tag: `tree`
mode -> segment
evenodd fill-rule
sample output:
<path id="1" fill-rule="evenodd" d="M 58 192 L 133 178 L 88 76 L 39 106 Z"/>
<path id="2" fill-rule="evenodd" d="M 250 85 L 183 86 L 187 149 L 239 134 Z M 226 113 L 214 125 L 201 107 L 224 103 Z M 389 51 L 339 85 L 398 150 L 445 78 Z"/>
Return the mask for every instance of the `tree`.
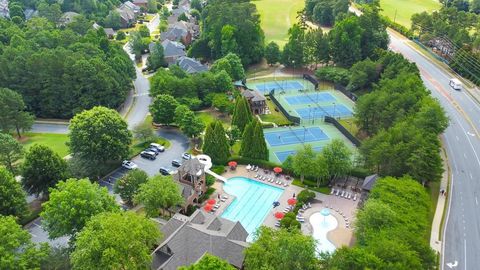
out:
<path id="1" fill-rule="evenodd" d="M 58 23 L 62 15 L 61 6 L 58 4 L 49 4 L 45 2 L 40 2 L 37 7 L 39 15 L 46 18 L 50 21 L 54 23 Z"/>
<path id="2" fill-rule="evenodd" d="M 155 138 L 155 134 L 151 125 L 152 124 L 147 121 L 143 121 L 145 122 L 141 123 L 134 127 L 133 132 L 134 137 L 142 143 L 144 143 L 152 140 Z"/>
<path id="3" fill-rule="evenodd" d="M 297 230 L 301 229 L 301 225 L 299 221 L 297 221 L 296 216 L 297 215 L 293 212 L 288 212 L 280 221 L 280 227 L 289 230 L 293 230 L 291 229 Z"/>
<path id="4" fill-rule="evenodd" d="M 225 113 L 231 113 L 231 112 L 233 109 L 233 104 L 228 98 L 226 94 L 218 93 L 220 94 L 215 94 L 212 100 L 212 106 L 218 109 L 220 112 Z"/>
<path id="5" fill-rule="evenodd" d="M 249 123 L 245 129 L 243 136 L 241 148 L 240 152 L 242 156 L 253 159 L 268 160 L 268 150 L 264 136 L 263 132 L 263 128 L 260 122 L 255 119 Z"/>
<path id="6" fill-rule="evenodd" d="M 148 176 L 143 170 L 135 169 L 130 171 L 125 175 L 121 178 L 115 182 L 114 189 L 115 193 L 118 193 L 122 200 L 128 205 L 133 205 L 133 198 L 137 193 L 140 186 L 148 181 Z"/>
<path id="7" fill-rule="evenodd" d="M 19 182 L 16 181 L 13 175 L 4 168 L 0 167 L 0 197 L 2 198 L 0 201 L 0 216 L 8 216 L 10 215 L 21 218 L 27 214 L 27 208 L 26 195 Z"/>
<path id="8" fill-rule="evenodd" d="M 382 269 L 382 263 L 380 259 L 365 249 L 357 247 L 350 248 L 344 247 L 340 248 L 335 250 L 335 253 L 331 254 L 323 254 L 324 257 L 328 256 L 328 259 L 323 258 L 321 261 L 322 269 Z"/>
<path id="9" fill-rule="evenodd" d="M 40 266 L 40 269 L 45 270 L 71 269 L 72 268 L 70 260 L 70 250 L 68 246 L 55 246 L 51 247 L 48 255 L 43 261 Z"/>
<path id="10" fill-rule="evenodd" d="M 213 163 L 218 165 L 225 164 L 227 160 L 230 155 L 229 149 L 230 149 L 229 145 L 227 141 L 227 136 L 222 124 L 219 120 L 214 122 L 210 123 L 206 130 L 204 139 L 203 152 L 211 157 Z"/>
<path id="11" fill-rule="evenodd" d="M 233 125 L 237 126 L 240 130 L 242 132 L 244 131 L 245 127 L 248 123 L 252 121 L 253 117 L 248 102 L 244 97 L 240 96 L 236 98 L 236 100 L 235 107 L 234 107 L 232 119 L 232 125 Z"/>
<path id="12" fill-rule="evenodd" d="M 69 147 L 72 154 L 86 160 L 97 161 L 95 162 L 117 161 L 121 160 L 127 157 L 129 153 L 129 145 L 131 144 L 132 136 L 128 128 L 126 123 L 116 111 L 98 106 L 78 114 L 71 120 L 69 127 L 70 133 L 70 140 Z"/>
<path id="13" fill-rule="evenodd" d="M 318 188 L 322 184 L 324 184 L 325 180 L 327 180 L 329 175 L 330 175 L 327 159 L 324 157 L 323 153 L 317 153 L 316 157 L 315 158 L 315 165 L 313 168 L 312 176 L 316 179 L 317 185 Z"/>
<path id="14" fill-rule="evenodd" d="M 150 106 L 150 111 L 153 117 L 153 120 L 155 123 L 168 125 L 174 122 L 175 110 L 178 105 L 178 103 L 173 96 L 165 94 L 160 94 L 155 97 L 153 102 Z"/>
<path id="15" fill-rule="evenodd" d="M 150 31 L 146 25 L 141 25 L 138 30 L 138 32 L 142 38 L 149 37 L 150 37 Z"/>
<path id="16" fill-rule="evenodd" d="M 228 25 L 223 26 L 221 30 L 221 52 L 223 56 L 225 56 L 230 53 L 236 53 L 238 49 L 238 45 L 235 39 L 235 33 L 236 29 L 234 26 L 230 25 L 226 24 Z"/>
<path id="17" fill-rule="evenodd" d="M 350 69 L 350 80 L 347 86 L 347 90 L 353 91 L 366 88 L 370 88 L 371 84 L 377 80 L 378 76 L 377 71 L 377 67 L 376 63 L 367 58 L 368 59 L 355 63 Z"/>
<path id="18" fill-rule="evenodd" d="M 315 157 L 316 155 L 311 146 L 312 145 L 304 145 L 303 149 L 299 149 L 296 153 L 293 158 L 293 169 L 295 173 L 295 174 L 300 175 L 301 179 L 302 184 L 303 183 L 305 175 L 309 176 L 313 176 L 314 172 L 314 167 L 318 165 L 315 164 Z"/>
<path id="19" fill-rule="evenodd" d="M 81 35 L 85 35 L 88 31 L 88 30 L 92 28 L 93 23 L 89 20 L 83 15 L 79 15 L 75 16 L 71 22 L 67 25 L 68 28 Z M 121 31 L 120 31 L 118 32 L 117 33 L 117 38 L 119 33 L 123 33 L 124 37 L 122 39 L 118 39 L 116 40 L 121 40 L 125 38 L 125 33 Z"/>
<path id="20" fill-rule="evenodd" d="M 157 1 L 155 0 L 148 0 L 147 3 L 147 11 L 150 13 L 157 13 L 158 11 L 157 5 Z"/>
<path id="21" fill-rule="evenodd" d="M 134 197 L 134 202 L 143 204 L 145 208 L 148 217 L 157 217 L 159 213 L 159 209 L 163 209 L 168 210 L 169 208 L 183 203 L 184 201 L 179 189 L 178 185 L 174 182 L 171 176 L 165 177 L 167 176 L 156 175 L 148 180 L 146 183 L 140 185 L 140 187 L 137 193 Z"/>
<path id="22" fill-rule="evenodd" d="M 213 269 L 218 270 L 234 270 L 236 269 L 232 266 L 226 261 L 215 256 L 211 255 L 207 253 L 207 254 L 203 255 L 201 259 L 193 265 L 180 267 L 179 270 L 209 270 Z"/>
<path id="23" fill-rule="evenodd" d="M 0 163 L 6 167 L 10 170 L 10 172 L 14 173 L 14 163 L 23 156 L 23 148 L 21 144 L 10 135 L 4 133 L 0 133 Z"/>
<path id="24" fill-rule="evenodd" d="M 241 80 L 245 78 L 245 74 L 243 66 L 241 60 L 237 54 L 233 53 L 229 53 L 224 56 L 224 57 L 219 59 L 214 62 L 211 68 L 211 71 L 215 73 L 222 71 L 220 70 L 225 70 L 231 78 L 231 79 L 236 80 Z"/>
<path id="25" fill-rule="evenodd" d="M 121 17 L 119 12 L 115 10 L 111 10 L 109 14 L 105 18 L 104 23 L 106 27 L 109 27 L 115 29 L 113 30 L 117 30 L 121 28 Z"/>
<path id="26" fill-rule="evenodd" d="M 200 12 L 202 12 L 203 7 L 201 1 L 199 0 L 192 0 L 190 6 L 191 4 L 191 8 L 198 10 Z"/>
<path id="27" fill-rule="evenodd" d="M 217 92 L 225 92 L 223 93 L 233 90 L 232 78 L 230 76 L 225 70 L 222 70 L 214 74 L 214 78 L 215 86 Z"/>
<path id="28" fill-rule="evenodd" d="M 271 65 L 277 63 L 280 59 L 281 54 L 279 46 L 273 41 L 266 46 L 265 51 L 265 57 L 268 64 Z"/>
<path id="29" fill-rule="evenodd" d="M 195 113 L 189 110 L 183 117 L 182 123 L 180 126 L 181 131 L 188 137 L 195 138 L 205 129 L 205 125 L 202 120 L 195 115 Z"/>
<path id="30" fill-rule="evenodd" d="M 246 270 L 255 269 L 279 269 L 279 265 L 283 269 L 294 269 L 311 270 L 318 269 L 318 262 L 316 256 L 316 245 L 315 241 L 311 236 L 307 236 L 296 230 L 289 230 L 283 229 L 277 230 L 266 227 L 260 227 L 255 234 L 255 240 L 245 251 L 245 258 L 244 265 Z"/>
<path id="31" fill-rule="evenodd" d="M 12 130 L 16 130 L 17 136 L 21 137 L 20 131 L 25 131 L 30 130 L 34 120 L 34 116 L 30 113 L 25 111 L 26 107 L 24 102 L 22 96 L 16 92 L 6 88 L 0 88 L 0 129 L 4 132 L 9 132 Z"/>
<path id="32" fill-rule="evenodd" d="M 336 179 L 339 176 L 344 176 L 348 174 L 352 167 L 352 154 L 349 148 L 345 145 L 344 141 L 338 139 L 334 139 L 327 145 L 322 149 L 322 154 L 325 160 L 326 166 L 327 164 L 328 171 L 332 179 Z"/>
<path id="33" fill-rule="evenodd" d="M 184 122 L 184 116 L 191 111 L 188 106 L 184 105 L 179 105 L 175 108 L 174 117 L 174 121 L 178 126 L 182 126 Z"/>
<path id="34" fill-rule="evenodd" d="M 240 131 L 237 126 L 233 125 L 227 130 L 228 142 L 229 144 L 231 148 L 232 148 L 235 143 L 240 139 L 241 139 L 242 135 Z"/>
<path id="35" fill-rule="evenodd" d="M 130 52 L 135 55 L 135 59 L 140 59 L 141 55 L 148 49 L 148 44 L 139 32 L 131 32 L 130 35 L 130 40 L 129 44 Z"/>
<path id="36" fill-rule="evenodd" d="M 329 34 L 330 40 L 330 44 L 332 59 L 336 64 L 342 67 L 349 67 L 351 66 L 362 58 L 361 49 L 361 45 L 362 29 L 359 24 L 358 18 L 355 16 L 350 16 L 336 24 Z"/>
<path id="37" fill-rule="evenodd" d="M 48 147 L 43 145 L 35 144 L 27 151 L 25 159 L 22 165 L 22 185 L 28 193 L 38 195 L 42 194 L 48 197 L 49 188 L 55 186 L 58 182 L 67 178 L 67 162 L 54 152 Z"/>
<path id="38" fill-rule="evenodd" d="M 162 45 L 158 42 L 155 42 L 152 51 L 150 51 L 150 54 L 147 59 L 147 68 L 150 70 L 154 71 L 161 67 L 165 67 L 167 65 L 165 60 L 164 57 L 164 49 Z"/>
<path id="39" fill-rule="evenodd" d="M 116 35 L 116 40 L 120 41 L 125 39 L 126 37 L 126 36 L 125 32 L 121 31 L 118 31 Z"/>
<path id="40" fill-rule="evenodd" d="M 177 19 L 177 21 L 183 21 L 188 22 L 188 18 L 186 14 L 184 13 L 183 13 L 179 15 Z"/>
<path id="41" fill-rule="evenodd" d="M 0 269 L 17 269 L 21 270 L 40 269 L 40 264 L 48 255 L 48 244 L 43 244 L 39 247 L 34 243 L 32 243 L 30 234 L 26 231 L 22 229 L 20 225 L 16 223 L 15 218 L 11 216 L 0 216 L 0 242 L 2 247 L 0 250 Z"/>
<path id="42" fill-rule="evenodd" d="M 93 217 L 79 234 L 71 258 L 74 269 L 144 269 L 149 267 L 152 259 L 150 254 L 153 247 L 161 237 L 161 234 L 154 222 L 133 212 L 124 212 L 122 213 L 102 213 Z"/>
<path id="43" fill-rule="evenodd" d="M 104 187 L 100 187 L 97 183 L 92 183 L 87 179 L 75 179 L 71 178 L 60 182 L 55 187 L 50 190 L 50 199 L 43 204 L 43 210 L 40 215 L 43 220 L 42 224 L 48 233 L 50 238 L 57 238 L 63 236 L 75 237 L 83 228 L 87 222 L 94 216 L 103 212 L 115 212 L 120 210 L 114 199 L 112 195 L 108 194 L 108 190 Z"/>
<path id="44" fill-rule="evenodd" d="M 288 31 L 289 37 L 289 41 L 285 44 L 282 55 L 282 64 L 288 67 L 299 67 L 303 66 L 304 62 L 304 55 L 305 37 L 305 33 L 304 29 L 299 26 L 298 24 L 294 24 Z"/>

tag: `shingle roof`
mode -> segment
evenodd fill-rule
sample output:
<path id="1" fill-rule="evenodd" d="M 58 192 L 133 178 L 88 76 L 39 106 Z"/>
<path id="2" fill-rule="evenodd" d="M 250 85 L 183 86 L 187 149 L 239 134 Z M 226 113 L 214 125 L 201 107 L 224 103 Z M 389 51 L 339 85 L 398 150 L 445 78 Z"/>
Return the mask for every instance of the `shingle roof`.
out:
<path id="1" fill-rule="evenodd" d="M 198 209 L 192 216 L 188 217 L 178 214 L 171 218 L 162 229 L 165 236 L 165 240 L 153 253 L 152 269 L 175 270 L 181 266 L 190 265 L 196 262 L 206 253 L 212 254 L 226 260 L 231 264 L 239 268 L 242 267 L 244 256 L 243 251 L 249 244 L 245 242 L 248 234 L 239 222 L 234 222 L 209 214 L 205 214 Z"/>
<path id="2" fill-rule="evenodd" d="M 132 11 L 136 12 L 140 11 L 140 7 L 137 6 L 130 1 L 128 1 L 124 2 L 124 3 L 120 5 L 120 9 L 128 9 Z"/>
<path id="3" fill-rule="evenodd" d="M 166 40 L 161 43 L 164 48 L 164 53 L 165 57 L 170 57 L 175 56 L 179 57 L 184 56 L 186 55 L 184 49 L 185 51 L 185 46 L 182 44 L 178 42 L 167 40 Z"/>
<path id="4" fill-rule="evenodd" d="M 187 36 L 188 32 L 188 31 L 179 27 L 169 27 L 166 32 L 162 32 L 161 35 L 161 40 L 165 40 L 168 39 L 173 41 L 177 41 Z"/>
<path id="5" fill-rule="evenodd" d="M 367 176 L 364 180 L 363 184 L 362 185 L 362 189 L 365 190 L 370 191 L 373 187 L 373 186 L 376 182 L 379 176 L 376 174 L 372 174 L 374 175 Z"/>
<path id="6" fill-rule="evenodd" d="M 262 94 L 256 90 L 254 90 L 248 89 L 244 91 L 243 90 L 242 95 L 248 99 L 252 99 L 250 100 L 256 102 L 261 101 L 265 101 L 266 99 L 263 94 Z"/>
<path id="7" fill-rule="evenodd" d="M 183 56 L 178 59 L 177 63 L 180 67 L 182 69 L 185 71 L 190 74 L 203 72 L 208 71 L 208 67 L 202 64 L 198 61 L 194 59 L 189 57 Z"/>

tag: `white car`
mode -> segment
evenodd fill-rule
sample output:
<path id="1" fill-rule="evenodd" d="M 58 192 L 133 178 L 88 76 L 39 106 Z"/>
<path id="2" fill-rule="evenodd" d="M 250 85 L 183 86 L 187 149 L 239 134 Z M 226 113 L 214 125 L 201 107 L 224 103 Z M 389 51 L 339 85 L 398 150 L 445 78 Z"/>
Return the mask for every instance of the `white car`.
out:
<path id="1" fill-rule="evenodd" d="M 151 143 L 150 146 L 151 147 L 158 149 L 159 152 L 163 152 L 165 151 L 165 147 L 159 144 L 155 143 Z"/>
<path id="2" fill-rule="evenodd" d="M 138 168 L 138 165 L 131 161 L 125 160 L 122 163 L 122 167 L 130 170 Z"/>
<path id="3" fill-rule="evenodd" d="M 192 158 L 191 154 L 187 153 L 183 153 L 182 158 L 183 159 L 188 160 Z"/>

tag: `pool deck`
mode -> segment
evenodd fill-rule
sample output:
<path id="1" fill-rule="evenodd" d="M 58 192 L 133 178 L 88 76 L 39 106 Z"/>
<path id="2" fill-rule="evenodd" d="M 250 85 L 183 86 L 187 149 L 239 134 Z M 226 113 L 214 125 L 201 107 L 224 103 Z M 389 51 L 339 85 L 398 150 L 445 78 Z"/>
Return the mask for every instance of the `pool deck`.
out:
<path id="1" fill-rule="evenodd" d="M 307 209 L 303 214 L 306 220 L 302 225 L 301 231 L 307 235 L 312 235 L 313 230 L 309 221 L 310 216 L 314 213 L 319 212 L 326 207 L 330 208 L 331 214 L 338 220 L 338 227 L 327 234 L 327 238 L 338 248 L 342 246 L 352 246 L 354 242 L 353 228 L 352 224 L 354 221 L 357 208 L 359 201 L 350 200 L 333 195 L 329 195 L 315 192 L 316 196 L 311 208 Z M 256 174 L 264 175 L 272 177 L 273 171 L 266 175 L 261 167 L 257 172 L 246 170 L 246 166 L 240 165 L 234 170 L 226 169 L 222 176 L 227 179 L 234 177 L 246 177 L 256 181 L 283 189 L 284 191 L 279 198 L 280 206 L 271 209 L 264 221 L 262 225 L 269 227 L 276 228 L 275 224 L 278 220 L 274 217 L 274 213 L 278 211 L 282 212 L 288 205 L 287 200 L 295 194 L 299 194 L 304 188 L 292 185 L 290 180 L 287 187 L 282 186 L 272 183 L 255 179 Z M 210 197 L 216 199 L 220 196 L 227 195 L 228 199 L 224 202 L 219 202 L 220 206 L 213 214 L 220 216 L 224 211 L 233 201 L 235 197 L 224 192 L 223 187 L 223 182 L 217 180 L 213 186 L 217 191 Z M 286 178 L 280 177 L 281 181 L 285 182 Z M 347 228 L 347 221 L 350 223 L 349 228 Z"/>

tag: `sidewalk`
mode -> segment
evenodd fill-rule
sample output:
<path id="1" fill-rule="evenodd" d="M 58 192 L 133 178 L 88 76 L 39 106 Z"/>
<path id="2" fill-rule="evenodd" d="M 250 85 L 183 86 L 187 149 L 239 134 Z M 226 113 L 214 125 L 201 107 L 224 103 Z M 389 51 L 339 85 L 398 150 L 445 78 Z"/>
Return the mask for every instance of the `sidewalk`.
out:
<path id="1" fill-rule="evenodd" d="M 447 192 L 447 196 L 445 196 L 440 193 L 438 199 L 434 217 L 432 224 L 430 240 L 430 245 L 433 250 L 440 254 L 442 251 L 442 222 L 444 214 L 446 214 L 445 209 L 448 197 L 449 191 L 448 187 L 449 185 L 450 168 L 448 163 L 448 159 L 445 154 L 442 148 L 441 154 L 443 161 L 443 165 L 445 169 L 444 173 L 443 173 L 440 185 L 440 190 L 444 190 Z"/>

